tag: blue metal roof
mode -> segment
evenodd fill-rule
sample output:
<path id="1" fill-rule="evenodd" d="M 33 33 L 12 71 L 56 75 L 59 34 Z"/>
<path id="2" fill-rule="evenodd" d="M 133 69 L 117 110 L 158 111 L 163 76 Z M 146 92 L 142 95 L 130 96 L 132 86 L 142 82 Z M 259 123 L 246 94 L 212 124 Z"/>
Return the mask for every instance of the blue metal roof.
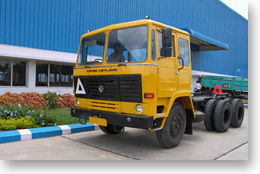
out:
<path id="1" fill-rule="evenodd" d="M 221 50 L 225 50 L 229 48 L 228 45 L 228 44 L 221 42 L 203 34 L 195 31 L 189 28 L 182 28 L 182 30 L 187 31 L 191 36 L 191 43 L 195 45 L 199 46 L 199 51 L 208 51 Z"/>

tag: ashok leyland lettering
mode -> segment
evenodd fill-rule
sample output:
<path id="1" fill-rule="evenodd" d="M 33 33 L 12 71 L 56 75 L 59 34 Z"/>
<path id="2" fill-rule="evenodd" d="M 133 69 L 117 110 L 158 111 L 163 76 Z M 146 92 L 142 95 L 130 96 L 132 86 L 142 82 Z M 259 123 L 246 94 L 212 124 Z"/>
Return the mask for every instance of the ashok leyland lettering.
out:
<path id="1" fill-rule="evenodd" d="M 222 47 L 197 38 L 188 32 L 147 19 L 142 20 L 112 25 L 85 34 L 81 37 L 77 60 L 73 75 L 75 107 L 71 108 L 71 115 L 90 123 L 99 125 L 101 130 L 108 134 L 118 134 L 123 132 L 125 127 L 141 128 L 156 132 L 157 139 L 162 147 L 169 148 L 177 146 L 180 142 L 184 133 L 188 134 L 192 134 L 192 122 L 197 120 L 202 116 L 207 130 L 216 130 L 220 132 L 225 132 L 230 125 L 234 127 L 240 127 L 243 120 L 243 103 L 238 99 L 234 99 L 227 94 L 203 95 L 191 94 L 191 52 L 190 45 L 194 43 L 205 51 L 222 49 Z M 201 112 L 195 117 L 195 109 Z"/>

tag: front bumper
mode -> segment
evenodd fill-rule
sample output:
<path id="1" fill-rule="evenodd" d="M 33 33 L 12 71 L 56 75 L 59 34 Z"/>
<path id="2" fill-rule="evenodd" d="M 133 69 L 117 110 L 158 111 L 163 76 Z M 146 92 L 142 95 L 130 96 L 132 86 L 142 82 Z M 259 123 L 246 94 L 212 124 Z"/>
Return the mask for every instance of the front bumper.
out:
<path id="1" fill-rule="evenodd" d="M 89 116 L 97 116 L 97 117 L 106 119 L 108 124 L 119 126 L 129 127 L 140 128 L 149 129 L 147 128 L 152 128 L 154 124 L 153 116 L 140 116 L 136 115 L 122 114 L 110 112 L 101 111 L 95 110 L 81 109 L 74 107 L 72 107 L 71 110 L 71 115 L 74 117 L 87 120 L 89 119 Z"/>

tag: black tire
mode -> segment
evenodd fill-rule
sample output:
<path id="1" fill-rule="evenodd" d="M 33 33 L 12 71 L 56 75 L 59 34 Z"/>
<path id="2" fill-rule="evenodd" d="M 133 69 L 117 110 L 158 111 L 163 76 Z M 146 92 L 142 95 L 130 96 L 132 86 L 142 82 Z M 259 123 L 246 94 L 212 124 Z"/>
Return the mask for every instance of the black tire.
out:
<path id="1" fill-rule="evenodd" d="M 221 100 L 217 102 L 214 113 L 214 126 L 216 131 L 221 132 L 226 132 L 228 129 L 230 125 L 232 117 L 231 112 L 231 106 L 229 101 L 225 99 L 226 100 Z"/>
<path id="2" fill-rule="evenodd" d="M 113 135 L 118 134 L 124 132 L 124 127 L 120 126 L 116 126 L 108 124 L 107 127 L 101 126 L 99 126 L 102 131 L 107 134 Z"/>
<path id="3" fill-rule="evenodd" d="M 243 101 L 240 99 L 234 99 L 232 103 L 231 108 L 232 117 L 231 124 L 230 126 L 234 128 L 236 128 L 240 127 L 243 121 L 244 115 L 244 108 Z"/>
<path id="4" fill-rule="evenodd" d="M 167 118 L 164 126 L 163 129 L 160 130 L 156 132 L 157 139 L 160 145 L 165 148 L 171 148 L 179 145 L 180 142 L 182 138 L 186 128 L 186 114 L 185 110 L 181 104 L 179 103 L 174 103 L 172 107 L 168 117 Z"/>
<path id="5" fill-rule="evenodd" d="M 204 124 L 206 128 L 208 131 L 212 131 L 215 130 L 214 123 L 214 114 L 215 108 L 217 101 L 216 99 L 210 99 L 207 103 L 205 109 L 205 117 Z"/>

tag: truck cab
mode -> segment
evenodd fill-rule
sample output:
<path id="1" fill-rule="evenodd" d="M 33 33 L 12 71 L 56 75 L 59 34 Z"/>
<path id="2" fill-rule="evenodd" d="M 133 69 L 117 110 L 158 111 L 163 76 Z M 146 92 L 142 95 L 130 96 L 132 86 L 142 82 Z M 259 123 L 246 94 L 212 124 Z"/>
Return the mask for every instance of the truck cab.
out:
<path id="1" fill-rule="evenodd" d="M 99 125 L 101 130 L 108 134 L 117 134 L 123 132 L 124 127 L 130 127 L 147 129 L 151 131 L 155 131 L 160 144 L 167 148 L 177 146 L 182 138 L 183 133 L 192 134 L 192 121 L 195 117 L 191 94 L 191 62 L 190 33 L 149 19 L 135 21 L 112 25 L 82 35 L 79 46 L 77 60 L 73 75 L 75 107 L 71 108 L 71 114 L 83 121 Z"/>

